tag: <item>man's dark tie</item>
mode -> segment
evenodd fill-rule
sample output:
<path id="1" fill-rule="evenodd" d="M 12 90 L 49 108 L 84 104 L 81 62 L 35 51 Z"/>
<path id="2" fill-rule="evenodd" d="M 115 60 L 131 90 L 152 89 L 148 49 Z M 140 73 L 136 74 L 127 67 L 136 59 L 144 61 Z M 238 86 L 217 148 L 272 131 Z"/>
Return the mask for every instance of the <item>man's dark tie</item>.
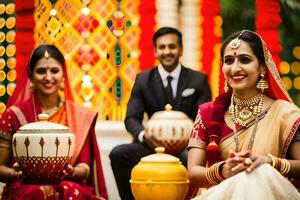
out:
<path id="1" fill-rule="evenodd" d="M 172 89 L 171 82 L 173 78 L 172 76 L 167 76 L 168 83 L 166 89 L 167 99 L 169 104 L 171 104 L 174 108 L 174 100 L 173 93 Z"/>

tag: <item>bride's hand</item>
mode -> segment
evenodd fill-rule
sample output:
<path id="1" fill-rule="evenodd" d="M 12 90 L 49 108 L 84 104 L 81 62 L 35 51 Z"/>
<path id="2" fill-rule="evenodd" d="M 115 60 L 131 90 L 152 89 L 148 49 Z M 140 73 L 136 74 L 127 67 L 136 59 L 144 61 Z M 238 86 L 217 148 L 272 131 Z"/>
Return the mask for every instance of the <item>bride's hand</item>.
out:
<path id="1" fill-rule="evenodd" d="M 246 169 L 246 172 L 250 173 L 251 172 L 258 167 L 263 164 L 268 163 L 270 164 L 271 163 L 271 159 L 267 156 L 255 155 L 257 154 L 250 153 L 249 157 L 246 159 L 250 159 L 251 160 L 251 164 L 249 161 L 249 164 Z"/>
<path id="2" fill-rule="evenodd" d="M 12 175 L 13 177 L 13 179 L 21 180 L 23 177 L 23 175 L 22 177 L 23 173 L 20 169 L 19 164 L 16 162 L 15 162 L 12 167 L 14 170 Z"/>
<path id="3" fill-rule="evenodd" d="M 232 150 L 230 150 L 228 154 L 228 158 L 227 159 L 222 167 L 222 169 L 221 173 L 223 177 L 224 178 L 226 179 L 244 170 L 240 167 L 240 163 L 244 160 L 237 153 Z"/>
<path id="4" fill-rule="evenodd" d="M 251 153 L 250 151 L 236 152 L 232 151 L 234 150 L 230 150 L 228 154 L 228 158 L 222 168 L 222 175 L 225 179 L 235 175 L 245 170 L 246 170 L 251 166 L 253 162 L 251 157 Z"/>
<path id="5" fill-rule="evenodd" d="M 63 171 L 64 175 L 68 177 L 73 177 L 75 173 L 74 168 L 71 164 L 67 164 L 67 165 Z"/>
<path id="6" fill-rule="evenodd" d="M 237 152 L 230 150 L 228 156 L 228 158 L 222 168 L 222 175 L 224 178 L 228 178 L 243 171 L 245 171 L 248 173 L 252 172 L 255 169 L 261 165 L 265 163 L 271 163 L 270 157 L 257 155 L 249 151 Z"/>

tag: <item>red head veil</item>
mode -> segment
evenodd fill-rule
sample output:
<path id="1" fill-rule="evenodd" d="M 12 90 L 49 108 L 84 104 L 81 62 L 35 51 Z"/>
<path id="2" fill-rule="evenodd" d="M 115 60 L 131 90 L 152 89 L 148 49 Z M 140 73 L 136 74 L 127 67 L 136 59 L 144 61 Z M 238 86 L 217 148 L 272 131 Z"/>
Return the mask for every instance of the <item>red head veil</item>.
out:
<path id="1" fill-rule="evenodd" d="M 68 125 L 72 131 L 76 136 L 76 138 L 81 138 L 76 141 L 76 148 L 71 163 L 75 162 L 85 139 L 88 135 L 90 128 L 93 127 L 96 122 L 96 113 L 90 110 L 81 107 L 73 103 L 73 97 L 67 72 L 67 68 L 64 62 L 63 64 L 64 78 L 64 99 L 66 104 L 67 120 Z M 12 95 L 9 99 L 7 104 L 7 108 L 25 101 L 30 98 L 34 98 L 32 90 L 30 86 L 30 63 L 33 59 L 38 60 L 40 55 L 38 56 L 34 53 L 36 49 L 42 47 L 42 54 L 44 55 L 45 51 L 47 51 L 51 54 L 51 52 L 58 55 L 60 59 L 54 58 L 60 62 L 64 61 L 63 55 L 52 45 L 40 45 L 33 51 L 28 62 L 27 68 L 23 70 L 23 72 L 19 74 L 17 85 Z M 100 155 L 98 147 L 96 140 L 97 140 L 93 129 L 92 139 L 90 140 L 94 142 L 90 145 L 92 145 L 93 151 L 94 165 L 89 166 L 92 168 L 91 175 L 94 177 L 91 184 L 95 185 L 95 193 L 100 195 L 104 197 L 107 197 L 103 173 L 100 159 Z M 34 115 L 34 113 L 27 113 L 30 115 Z M 34 120 L 37 120 L 36 115 Z M 56 49 L 53 51 L 54 47 Z M 53 55 L 49 56 L 53 57 Z"/>
<path id="2" fill-rule="evenodd" d="M 238 37 L 231 39 L 233 40 L 239 38 L 242 40 L 244 39 L 243 37 L 243 33 L 252 34 L 253 34 L 260 39 L 263 50 L 264 64 L 265 64 L 267 73 L 265 78 L 268 84 L 269 88 L 264 91 L 265 94 L 270 97 L 274 99 L 282 99 L 290 102 L 293 103 L 293 102 L 286 89 L 285 89 L 281 79 L 275 63 L 263 39 L 256 33 L 252 31 L 248 30 L 244 30 L 240 32 L 238 33 L 240 33 Z M 224 80 L 222 72 L 221 74 L 221 75 Z M 229 44 L 225 45 L 226 46 Z"/>
<path id="3" fill-rule="evenodd" d="M 266 73 L 265 79 L 267 82 L 269 87 L 263 92 L 268 96 L 274 99 L 280 99 L 288 101 L 292 103 L 293 102 L 285 88 L 283 84 L 273 59 L 262 38 L 256 33 L 248 30 L 246 30 L 236 33 L 229 37 L 230 39 L 225 40 L 223 45 L 222 50 L 232 41 L 237 39 L 244 40 L 257 46 L 260 46 L 257 50 L 261 47 L 260 52 L 263 53 L 263 57 L 265 66 L 267 74 Z M 209 143 L 207 149 L 208 157 L 208 164 L 211 165 L 216 162 L 220 160 L 220 152 L 218 146 L 219 140 L 220 142 L 221 125 L 224 119 L 224 114 L 228 108 L 230 104 L 231 96 L 232 92 L 231 90 L 227 92 L 220 92 L 219 96 L 215 100 L 213 103 L 213 111 L 207 129 L 209 137 Z M 260 40 L 261 46 L 257 44 Z M 221 78 L 224 78 L 223 75 L 221 72 Z M 255 39 L 257 41 L 251 41 Z"/>
<path id="4" fill-rule="evenodd" d="M 26 67 L 21 73 L 17 74 L 18 75 L 18 79 L 16 87 L 12 95 L 9 99 L 7 103 L 7 108 L 13 105 L 15 105 L 26 100 L 31 97 L 31 92 L 29 74 L 30 72 L 29 68 L 29 64 L 32 58 L 33 54 L 33 51 L 28 61 L 27 69 Z M 64 77 L 64 96 L 65 100 L 73 101 L 73 97 L 67 72 L 67 68 L 65 64 L 66 63 L 63 63 Z"/>
<path id="5" fill-rule="evenodd" d="M 293 103 L 293 101 L 285 88 L 281 79 L 275 63 L 268 49 L 267 48 L 266 44 L 262 38 L 256 33 L 254 33 L 260 37 L 262 43 L 265 61 L 266 66 L 267 70 L 266 81 L 268 82 L 269 86 L 269 87 L 265 92 L 268 96 L 274 99 L 282 99 L 290 102 Z"/>

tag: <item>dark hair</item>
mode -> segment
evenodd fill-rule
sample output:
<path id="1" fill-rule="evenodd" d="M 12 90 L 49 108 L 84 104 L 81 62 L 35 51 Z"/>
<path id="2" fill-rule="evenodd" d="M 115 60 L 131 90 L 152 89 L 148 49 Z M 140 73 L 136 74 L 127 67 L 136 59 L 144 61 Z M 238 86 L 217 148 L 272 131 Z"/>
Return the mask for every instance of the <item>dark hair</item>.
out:
<path id="1" fill-rule="evenodd" d="M 34 50 L 32 54 L 29 62 L 28 71 L 30 78 L 32 75 L 33 71 L 36 64 L 40 59 L 44 57 L 46 51 L 47 51 L 50 57 L 53 58 L 60 63 L 64 68 L 65 60 L 63 54 L 59 51 L 57 47 L 53 45 L 43 44 L 41 45 L 40 45 L 35 49 Z"/>
<path id="2" fill-rule="evenodd" d="M 249 45 L 252 50 L 254 54 L 258 59 L 260 64 L 263 64 L 265 67 L 265 62 L 263 48 L 262 42 L 259 36 L 255 33 L 251 31 L 245 30 L 244 30 L 241 36 L 238 35 L 240 35 L 242 31 L 236 32 L 227 37 L 224 41 L 221 48 L 221 58 L 223 63 L 223 61 L 224 53 L 225 49 L 230 42 L 231 41 L 239 36 L 239 40 L 240 39 L 244 41 Z"/>
<path id="3" fill-rule="evenodd" d="M 220 93 L 218 97 L 214 100 L 212 110 L 212 115 L 209 122 L 207 126 L 208 139 L 207 150 L 207 161 L 209 166 L 221 160 L 220 152 L 219 143 L 221 139 L 221 134 L 222 124 L 224 124 L 224 116 L 226 111 L 230 105 L 231 101 L 232 89 L 228 89 L 230 90 L 227 92 Z M 240 39 L 244 41 L 248 44 L 259 61 L 259 63 L 265 65 L 264 55 L 262 42 L 259 36 L 253 32 L 245 30 L 240 37 L 241 31 L 232 34 L 225 39 L 222 45 L 221 50 L 221 57 L 223 63 L 224 51 L 227 46 L 231 41 L 239 36 L 239 40 Z M 214 142 L 218 145 L 214 145 L 213 141 Z"/>
<path id="4" fill-rule="evenodd" d="M 153 36 L 153 42 L 154 46 L 156 46 L 156 42 L 157 38 L 158 38 L 164 35 L 169 34 L 173 34 L 177 35 L 178 41 L 179 46 L 183 47 L 182 40 L 182 33 L 178 30 L 174 28 L 168 27 L 163 27 L 159 29 L 158 29 Z"/>

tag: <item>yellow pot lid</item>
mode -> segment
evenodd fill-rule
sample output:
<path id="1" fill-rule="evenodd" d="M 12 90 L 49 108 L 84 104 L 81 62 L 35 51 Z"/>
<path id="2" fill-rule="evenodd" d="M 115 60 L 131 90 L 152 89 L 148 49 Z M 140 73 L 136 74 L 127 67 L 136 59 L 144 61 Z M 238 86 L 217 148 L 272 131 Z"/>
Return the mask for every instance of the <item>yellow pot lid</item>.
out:
<path id="1" fill-rule="evenodd" d="M 165 149 L 164 147 L 157 147 L 155 148 L 156 154 L 152 154 L 144 157 L 140 160 L 143 162 L 149 162 L 154 163 L 152 162 L 157 162 L 161 163 L 162 162 L 174 163 L 178 163 L 181 161 L 178 158 L 169 154 L 166 154 L 164 153 Z"/>

